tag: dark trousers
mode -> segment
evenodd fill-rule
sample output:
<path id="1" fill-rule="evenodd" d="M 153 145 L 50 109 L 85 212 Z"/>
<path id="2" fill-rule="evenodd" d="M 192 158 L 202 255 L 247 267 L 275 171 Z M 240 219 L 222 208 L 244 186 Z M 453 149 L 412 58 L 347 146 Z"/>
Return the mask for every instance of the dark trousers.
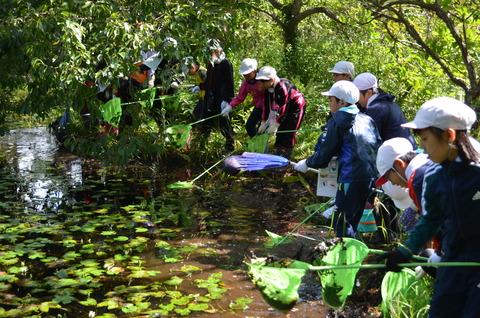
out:
<path id="1" fill-rule="evenodd" d="M 230 151 L 234 151 L 234 133 L 233 129 L 231 125 L 230 119 L 222 116 L 217 116 L 201 123 L 200 130 L 204 139 L 207 139 L 214 128 L 219 128 L 221 133 L 226 139 L 226 150 Z M 202 118 L 207 118 L 219 114 L 221 111 L 221 101 L 217 103 L 215 101 L 210 103 L 207 93 L 203 106 Z"/>
<path id="2" fill-rule="evenodd" d="M 335 231 L 337 237 L 346 237 L 355 238 L 355 234 L 357 230 L 358 224 L 363 214 L 364 208 L 371 191 L 373 185 L 373 181 L 366 182 L 339 183 L 338 185 L 335 202 L 337 209 L 333 216 L 333 228 Z"/>
<path id="3" fill-rule="evenodd" d="M 257 134 L 258 129 L 258 125 L 261 120 L 262 112 L 262 108 L 256 107 L 255 106 L 247 120 L 245 128 L 249 136 L 252 138 Z"/>
<path id="4" fill-rule="evenodd" d="M 434 293 L 430 305 L 429 318 L 448 318 L 452 317 L 467 318 L 476 318 L 480 317 L 480 270 L 473 268 L 468 269 L 457 267 L 438 267 L 434 289 Z"/>
<path id="5" fill-rule="evenodd" d="M 296 104 L 292 103 L 289 107 L 289 111 L 286 115 L 283 121 L 280 125 L 277 132 L 276 139 L 274 146 L 275 149 L 287 149 L 291 151 L 294 147 L 296 139 L 296 130 L 299 129 L 304 116 L 305 106 L 301 108 Z M 282 131 L 294 131 L 292 132 L 281 133 Z"/>

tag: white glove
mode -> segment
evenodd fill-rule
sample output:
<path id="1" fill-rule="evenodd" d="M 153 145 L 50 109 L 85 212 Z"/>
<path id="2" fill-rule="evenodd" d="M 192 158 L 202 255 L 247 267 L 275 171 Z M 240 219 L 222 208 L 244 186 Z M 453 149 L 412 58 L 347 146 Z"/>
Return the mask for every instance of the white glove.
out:
<path id="1" fill-rule="evenodd" d="M 261 134 L 265 132 L 266 128 L 266 121 L 261 121 L 261 123 L 257 132 L 257 134 Z"/>
<path id="2" fill-rule="evenodd" d="M 266 131 L 268 133 L 276 133 L 276 132 L 278 129 L 280 125 L 281 124 L 278 124 L 276 120 L 269 120 L 269 126 Z"/>
<path id="3" fill-rule="evenodd" d="M 222 116 L 227 117 L 229 116 L 229 112 L 233 109 L 232 108 L 231 106 L 227 104 L 227 106 L 226 107 L 222 109 L 221 114 Z"/>
<path id="4" fill-rule="evenodd" d="M 175 89 L 179 87 L 179 83 L 175 81 L 171 83 L 171 88 L 174 88 Z"/>
<path id="5" fill-rule="evenodd" d="M 191 93 L 196 94 L 200 91 L 200 87 L 198 86 L 194 86 L 190 91 Z"/>
<path id="6" fill-rule="evenodd" d="M 417 266 L 415 269 L 416 277 L 414 277 L 418 280 L 424 277 L 426 274 L 425 270 L 420 266 Z"/>
<path id="7" fill-rule="evenodd" d="M 333 214 L 337 208 L 336 205 L 333 205 L 333 206 L 321 213 L 321 215 L 327 219 L 330 219 Z"/>
<path id="8" fill-rule="evenodd" d="M 441 262 L 441 256 L 439 255 L 435 252 L 429 257 L 428 262 L 429 263 L 436 263 Z"/>
<path id="9" fill-rule="evenodd" d="M 224 101 L 222 101 L 221 106 L 221 111 L 222 111 L 228 106 L 229 106 L 228 102 Z"/>
<path id="10" fill-rule="evenodd" d="M 309 168 L 306 163 L 306 159 L 304 159 L 295 164 L 294 169 L 300 172 L 305 173 L 307 172 Z"/>

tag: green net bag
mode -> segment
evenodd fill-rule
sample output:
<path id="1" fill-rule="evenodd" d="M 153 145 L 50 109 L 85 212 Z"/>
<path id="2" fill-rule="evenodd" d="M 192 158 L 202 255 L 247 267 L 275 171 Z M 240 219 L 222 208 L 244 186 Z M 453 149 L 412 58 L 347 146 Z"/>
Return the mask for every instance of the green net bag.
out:
<path id="1" fill-rule="evenodd" d="M 355 284 L 356 275 L 359 269 L 355 268 L 352 269 L 338 269 L 322 270 L 318 272 L 321 281 L 322 289 L 322 297 L 325 303 L 332 308 L 336 309 L 343 308 L 346 298 L 350 295 Z M 320 259 L 314 260 L 314 265 L 319 266 L 357 265 L 360 265 L 365 257 L 369 252 L 368 248 L 364 243 L 354 239 L 348 238 L 343 238 Z"/>
<path id="2" fill-rule="evenodd" d="M 309 264 L 298 261 L 266 263 L 265 259 L 259 258 L 250 263 L 246 263 L 248 267 L 248 274 L 250 278 L 260 292 L 264 300 L 270 305 L 276 309 L 282 311 L 288 311 L 294 307 L 299 298 L 298 289 L 309 265 Z"/>

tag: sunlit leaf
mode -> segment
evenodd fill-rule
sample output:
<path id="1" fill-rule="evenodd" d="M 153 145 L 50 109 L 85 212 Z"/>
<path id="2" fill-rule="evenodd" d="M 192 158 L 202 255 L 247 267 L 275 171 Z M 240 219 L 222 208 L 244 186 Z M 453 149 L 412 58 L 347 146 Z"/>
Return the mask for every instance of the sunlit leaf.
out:
<path id="1" fill-rule="evenodd" d="M 114 241 L 128 241 L 129 239 L 128 237 L 124 236 L 119 236 L 115 238 L 114 237 Z"/>
<path id="2" fill-rule="evenodd" d="M 252 302 L 254 300 L 247 298 L 241 297 L 232 302 L 231 302 L 229 306 L 231 309 L 238 310 L 242 310 L 248 307 L 247 304 Z"/>
<path id="3" fill-rule="evenodd" d="M 180 285 L 183 281 L 183 279 L 176 276 L 174 276 L 169 279 L 170 280 L 164 281 L 164 285 L 165 284 L 172 286 L 176 286 Z"/>
<path id="4" fill-rule="evenodd" d="M 194 311 L 204 311 L 209 308 L 209 305 L 205 303 L 201 303 L 203 304 L 190 304 L 188 305 L 188 309 Z"/>
<path id="5" fill-rule="evenodd" d="M 88 298 L 87 300 L 83 301 L 77 301 L 81 304 L 85 306 L 95 306 L 97 305 L 97 301 L 96 300 L 92 298 Z"/>

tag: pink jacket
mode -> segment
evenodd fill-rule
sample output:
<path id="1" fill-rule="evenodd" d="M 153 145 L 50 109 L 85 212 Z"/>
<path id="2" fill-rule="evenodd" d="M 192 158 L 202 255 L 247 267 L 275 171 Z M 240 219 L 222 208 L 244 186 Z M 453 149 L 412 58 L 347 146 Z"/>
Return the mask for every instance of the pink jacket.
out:
<path id="1" fill-rule="evenodd" d="M 260 90 L 261 81 L 256 81 L 252 84 L 245 80 L 242 83 L 237 95 L 229 104 L 233 108 L 244 102 L 248 94 L 251 94 L 253 99 L 252 101 L 255 107 L 259 108 L 263 107 L 264 101 L 264 91 Z"/>

